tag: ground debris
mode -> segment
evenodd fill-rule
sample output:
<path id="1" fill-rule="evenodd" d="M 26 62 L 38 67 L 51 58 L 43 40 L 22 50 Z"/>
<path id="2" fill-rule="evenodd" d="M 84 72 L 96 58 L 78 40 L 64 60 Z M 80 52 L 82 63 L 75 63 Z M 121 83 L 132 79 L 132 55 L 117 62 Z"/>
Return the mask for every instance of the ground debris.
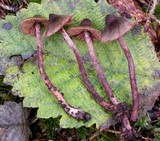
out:
<path id="1" fill-rule="evenodd" d="M 140 99 L 139 113 L 139 117 L 142 117 L 146 115 L 148 111 L 150 111 L 154 106 L 156 101 L 160 95 L 160 83 L 157 83 L 156 85 L 151 88 L 147 88 L 141 91 L 141 94 L 139 95 Z"/>
<path id="2" fill-rule="evenodd" d="M 28 126 L 26 122 L 26 117 L 24 108 L 23 108 L 21 103 L 19 104 L 15 103 L 17 102 L 12 102 L 8 101 L 10 102 L 5 102 L 4 105 L 0 105 L 0 141 L 28 141 L 30 133 L 29 127 Z"/>

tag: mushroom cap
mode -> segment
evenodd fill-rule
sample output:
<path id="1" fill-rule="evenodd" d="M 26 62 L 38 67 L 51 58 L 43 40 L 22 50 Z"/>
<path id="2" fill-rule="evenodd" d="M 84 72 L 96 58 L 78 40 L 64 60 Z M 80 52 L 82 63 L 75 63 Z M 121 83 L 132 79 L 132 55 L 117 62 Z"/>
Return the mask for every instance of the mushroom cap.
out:
<path id="1" fill-rule="evenodd" d="M 108 14 L 110 15 L 107 15 L 105 20 L 106 24 L 106 25 L 103 31 L 102 30 L 101 41 L 105 43 L 106 42 L 112 41 L 120 37 L 121 36 L 122 36 L 131 29 L 132 29 L 135 24 L 136 23 L 124 17 L 118 17 L 114 15 Z"/>
<path id="2" fill-rule="evenodd" d="M 45 18 L 39 16 L 36 16 L 29 18 L 23 21 L 20 25 L 20 30 L 25 34 L 31 35 L 32 36 L 36 36 L 36 34 L 35 23 L 38 22 L 42 24 L 43 25 L 47 26 L 48 22 L 48 20 L 49 19 Z"/>
<path id="3" fill-rule="evenodd" d="M 102 33 L 98 30 L 93 28 L 92 25 L 91 21 L 87 18 L 86 18 L 82 20 L 79 26 L 71 28 L 67 31 L 70 36 L 74 36 L 78 39 L 81 40 L 85 40 L 84 33 L 84 31 L 88 31 L 89 32 L 92 39 L 93 40 L 100 40 L 101 34 Z"/>
<path id="4" fill-rule="evenodd" d="M 72 15 L 62 15 L 50 14 L 49 17 L 49 23 L 44 33 L 44 35 L 48 37 L 54 34 L 60 30 L 63 26 L 68 25 L 73 23 L 73 20 L 71 19 L 72 17 Z"/>

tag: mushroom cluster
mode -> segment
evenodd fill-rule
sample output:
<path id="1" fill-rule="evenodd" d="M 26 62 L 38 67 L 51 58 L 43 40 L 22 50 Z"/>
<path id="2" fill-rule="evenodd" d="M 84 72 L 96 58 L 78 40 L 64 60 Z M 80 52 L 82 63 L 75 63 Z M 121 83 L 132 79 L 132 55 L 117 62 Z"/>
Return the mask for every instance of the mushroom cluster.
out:
<path id="1" fill-rule="evenodd" d="M 137 83 L 136 82 L 135 67 L 133 59 L 130 51 L 125 41 L 122 36 L 132 28 L 135 24 L 134 22 L 127 19 L 123 17 L 119 17 L 110 14 L 106 16 L 105 23 L 106 21 L 106 26 L 102 32 L 94 28 L 90 19 L 86 18 L 82 20 L 79 26 L 70 28 L 66 33 L 64 26 L 68 25 L 73 23 L 72 15 L 62 15 L 50 14 L 49 19 L 43 18 L 39 16 L 32 17 L 25 20 L 21 23 L 20 28 L 23 33 L 33 36 L 36 36 L 37 40 L 37 44 L 38 64 L 40 74 L 44 82 L 48 88 L 53 94 L 57 99 L 66 113 L 67 113 L 76 119 L 79 120 L 87 121 L 91 119 L 91 115 L 88 113 L 83 111 L 79 108 L 75 108 L 68 104 L 62 95 L 49 79 L 45 71 L 43 63 L 43 46 L 42 42 L 41 25 L 45 26 L 44 35 L 48 37 L 53 35 L 57 32 L 60 32 L 63 37 L 68 45 L 72 50 L 76 58 L 81 76 L 83 82 L 85 86 L 97 103 L 99 103 L 104 109 L 108 110 L 116 116 L 119 121 L 122 125 L 122 133 L 124 133 L 125 139 L 129 137 L 134 136 L 135 133 L 132 128 L 130 124 L 129 115 L 128 109 L 125 103 L 120 103 L 114 96 L 113 91 L 109 84 L 96 56 L 93 45 L 95 41 L 100 41 L 106 43 L 117 39 L 128 61 L 129 74 L 130 78 L 130 82 L 133 100 L 133 106 L 130 119 L 134 122 L 138 120 L 138 108 L 139 104 Z M 90 54 L 92 63 L 96 70 L 101 83 L 104 88 L 106 93 L 110 99 L 111 103 L 105 101 L 98 93 L 93 86 L 89 80 L 84 66 L 82 57 L 76 45 L 71 38 L 72 36 L 81 41 L 85 41 Z M 126 28 L 120 28 L 124 26 Z"/>
<path id="2" fill-rule="evenodd" d="M 87 121 L 91 119 L 91 115 L 88 113 L 83 111 L 79 108 L 75 108 L 73 107 L 69 104 L 67 102 L 59 91 L 53 84 L 48 77 L 45 71 L 43 63 L 43 47 L 41 31 L 41 25 L 45 25 L 46 26 L 46 30 L 45 33 L 51 34 L 51 35 L 60 30 L 64 25 L 68 23 L 68 22 L 71 17 L 70 15 L 59 17 L 57 14 L 55 17 L 55 22 L 56 20 L 55 24 L 51 24 L 53 23 L 51 19 L 52 17 L 52 15 L 49 16 L 51 17 L 49 20 L 44 18 L 37 17 L 33 17 L 25 20 L 21 23 L 20 28 L 24 33 L 29 35 L 36 36 L 37 40 L 37 44 L 38 52 L 37 50 L 38 58 L 38 63 L 39 71 L 43 81 L 51 92 L 57 99 L 66 113 L 67 113 L 78 120 L 82 120 L 86 122 Z M 51 30 L 52 32 L 52 27 L 56 25 L 58 22 L 58 25 L 56 29 L 53 28 L 54 30 L 55 31 L 50 33 Z M 61 23 L 59 26 L 59 22 L 61 21 Z"/>
<path id="3" fill-rule="evenodd" d="M 94 50 L 93 43 L 93 41 L 100 40 L 101 36 L 101 32 L 98 30 L 93 28 L 92 25 L 91 21 L 88 19 L 83 19 L 81 22 L 80 26 L 71 28 L 68 31 L 69 35 L 72 36 L 76 36 L 77 39 L 81 40 L 85 40 L 86 43 L 91 57 L 92 62 L 98 74 L 98 76 L 101 82 L 104 87 L 106 92 L 108 95 L 108 96 L 113 104 L 116 105 L 118 104 L 118 102 L 114 96 L 112 92 L 111 88 L 107 81 L 102 69 L 101 68 L 100 66 Z"/>

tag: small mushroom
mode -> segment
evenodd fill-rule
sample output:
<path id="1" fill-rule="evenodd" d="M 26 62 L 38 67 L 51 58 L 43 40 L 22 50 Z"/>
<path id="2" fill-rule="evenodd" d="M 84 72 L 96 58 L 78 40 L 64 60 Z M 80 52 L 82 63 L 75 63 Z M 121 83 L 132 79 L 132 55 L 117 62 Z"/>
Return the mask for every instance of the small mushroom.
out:
<path id="1" fill-rule="evenodd" d="M 57 99 L 63 108 L 66 113 L 67 113 L 78 120 L 80 120 L 87 121 L 91 119 L 91 115 L 86 112 L 83 111 L 79 108 L 75 108 L 68 104 L 67 102 L 59 91 L 52 83 L 49 79 L 45 71 L 43 63 L 43 47 L 41 31 L 41 26 L 42 24 L 46 26 L 48 26 L 49 22 L 50 21 L 44 18 L 38 17 L 33 17 L 28 19 L 27 19 L 22 22 L 20 26 L 20 28 L 24 33 L 32 36 L 36 36 L 37 40 L 37 44 L 38 52 L 37 51 L 38 57 L 38 65 L 40 74 L 44 82 L 48 88 L 53 94 Z"/>
<path id="2" fill-rule="evenodd" d="M 63 15 L 49 14 L 49 24 L 48 24 L 46 29 L 44 33 L 44 35 L 48 37 L 55 34 L 57 32 L 62 28 L 64 27 L 62 26 L 68 25 L 73 23 L 73 20 L 71 19 L 72 15 Z"/>
<path id="3" fill-rule="evenodd" d="M 96 56 L 96 54 L 94 50 L 93 43 L 93 41 L 100 40 L 101 34 L 102 33 L 98 30 L 93 28 L 90 19 L 87 18 L 82 20 L 80 26 L 71 28 L 68 30 L 68 34 L 71 36 L 75 36 L 77 39 L 82 40 L 86 40 L 84 41 L 88 44 L 87 45 L 91 58 L 92 62 L 98 74 L 98 76 L 103 86 L 111 101 L 115 106 L 116 104 L 117 106 L 118 102 L 114 96 L 111 88 L 107 81 L 107 80 L 104 74 L 102 69 L 99 64 L 98 60 Z"/>
<path id="4" fill-rule="evenodd" d="M 90 36 L 90 37 L 93 41 L 100 40 L 101 36 L 101 32 L 99 30 L 95 29 L 92 27 L 92 23 L 91 23 L 90 19 L 86 18 L 84 19 L 83 19 L 78 27 L 75 27 L 71 28 L 67 31 L 70 36 L 76 36 L 77 39 L 82 40 L 86 40 L 85 37 L 85 36 L 84 32 L 86 32 L 84 31 L 89 32 Z"/>
<path id="5" fill-rule="evenodd" d="M 64 29 L 63 26 L 67 25 L 71 23 L 70 21 L 72 21 L 71 17 L 73 16 L 69 15 L 66 15 L 66 18 L 64 18 L 64 15 L 62 15 L 63 19 L 65 19 L 65 23 L 61 18 L 61 15 L 50 14 L 49 17 L 50 22 L 47 29 L 46 28 L 45 35 L 48 36 L 53 35 L 56 31 L 60 31 L 60 32 L 65 40 L 69 46 L 73 51 L 77 60 L 79 68 L 82 78 L 83 82 L 85 85 L 87 89 L 92 95 L 93 98 L 104 108 L 112 112 L 116 109 L 116 106 L 112 105 L 113 104 L 108 103 L 99 96 L 99 95 L 91 84 L 88 78 L 87 79 L 87 74 L 84 67 L 82 57 L 78 49 L 70 37 Z M 60 20 L 56 21 L 56 17 L 57 18 L 58 19 Z M 54 18 L 56 16 L 55 21 Z M 59 16 L 58 18 L 57 17 L 58 16 Z"/>
<path id="6" fill-rule="evenodd" d="M 46 18 L 44 18 L 40 16 L 36 16 L 29 18 L 23 21 L 20 25 L 20 30 L 25 34 L 32 36 L 36 36 L 36 28 L 35 24 L 38 23 L 41 25 L 47 26 L 48 24 L 48 19 Z"/>
<path id="7" fill-rule="evenodd" d="M 133 100 L 133 104 L 131 116 L 131 120 L 135 122 L 138 118 L 138 113 L 139 101 L 138 90 L 136 81 L 135 68 L 134 62 L 130 51 L 123 37 L 124 34 L 132 28 L 135 24 L 134 22 L 123 17 L 118 17 L 114 15 L 109 15 L 111 14 L 107 15 L 105 20 L 106 24 L 105 28 L 102 33 L 101 37 L 101 41 L 105 43 L 117 39 L 120 44 L 120 45 L 123 50 L 126 57 L 128 61 L 128 63 L 130 79 L 131 88 Z"/>

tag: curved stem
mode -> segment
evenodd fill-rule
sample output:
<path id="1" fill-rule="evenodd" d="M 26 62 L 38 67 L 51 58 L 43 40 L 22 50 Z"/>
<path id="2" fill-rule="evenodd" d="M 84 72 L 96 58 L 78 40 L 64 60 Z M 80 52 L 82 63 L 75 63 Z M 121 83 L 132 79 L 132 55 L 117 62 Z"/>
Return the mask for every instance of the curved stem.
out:
<path id="1" fill-rule="evenodd" d="M 115 97 L 114 96 L 112 92 L 112 90 L 109 84 L 108 83 L 106 78 L 101 67 L 100 66 L 94 50 L 94 49 L 91 37 L 90 36 L 88 31 L 86 31 L 84 32 L 85 38 L 85 42 L 86 40 L 87 45 L 91 58 L 93 64 L 98 74 L 98 76 L 103 86 L 104 87 L 107 94 L 109 98 L 114 105 L 117 105 L 119 103 Z"/>
<path id="2" fill-rule="evenodd" d="M 118 38 L 118 40 L 120 44 L 120 45 L 123 50 L 128 61 L 129 72 L 130 78 L 131 89 L 132 93 L 133 101 L 133 105 L 131 115 L 131 120 L 135 122 L 138 118 L 138 114 L 139 102 L 139 98 L 137 85 L 136 81 L 135 68 L 134 62 L 131 54 L 127 45 L 122 36 Z"/>
<path id="3" fill-rule="evenodd" d="M 60 31 L 63 36 L 65 40 L 69 46 L 73 51 L 77 60 L 79 68 L 83 82 L 88 90 L 92 95 L 93 98 L 104 108 L 110 111 L 110 112 L 114 112 L 115 108 L 115 106 L 109 103 L 108 103 L 102 99 L 91 84 L 87 77 L 87 74 L 84 67 L 82 58 L 78 49 L 74 43 L 64 29 L 62 28 Z"/>
<path id="4" fill-rule="evenodd" d="M 43 51 L 42 40 L 40 28 L 40 23 L 36 23 L 36 34 L 37 40 L 38 56 L 38 63 L 39 71 L 44 82 L 48 88 L 57 99 L 60 103 L 66 113 L 67 113 L 71 116 L 77 119 L 78 120 L 82 120 L 87 121 L 91 119 L 91 118 L 90 114 L 87 113 L 78 108 L 74 108 L 69 105 L 58 90 L 52 83 L 49 79 L 45 71 L 43 63 Z"/>

